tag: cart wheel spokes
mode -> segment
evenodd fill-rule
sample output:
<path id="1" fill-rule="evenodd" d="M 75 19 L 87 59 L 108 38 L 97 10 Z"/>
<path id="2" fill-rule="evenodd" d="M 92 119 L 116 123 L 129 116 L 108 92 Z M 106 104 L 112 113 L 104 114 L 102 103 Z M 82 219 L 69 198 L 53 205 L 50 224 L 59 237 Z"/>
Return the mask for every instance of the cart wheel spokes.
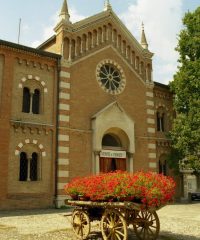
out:
<path id="1" fill-rule="evenodd" d="M 124 218 L 119 211 L 115 210 L 106 210 L 102 217 L 101 222 L 101 229 L 102 235 L 104 240 L 127 240 L 127 226 L 126 222 Z"/>
<path id="2" fill-rule="evenodd" d="M 86 239 L 90 232 L 90 221 L 88 216 L 87 213 L 81 210 L 74 210 L 73 214 L 72 215 L 72 227 L 74 232 L 79 239 Z"/>
<path id="3" fill-rule="evenodd" d="M 139 211 L 134 221 L 134 225 L 133 223 L 135 233 L 138 238 L 138 239 L 145 240 L 153 240 L 157 239 L 159 232 L 160 228 L 160 224 L 159 219 L 156 212 L 143 211 Z"/>

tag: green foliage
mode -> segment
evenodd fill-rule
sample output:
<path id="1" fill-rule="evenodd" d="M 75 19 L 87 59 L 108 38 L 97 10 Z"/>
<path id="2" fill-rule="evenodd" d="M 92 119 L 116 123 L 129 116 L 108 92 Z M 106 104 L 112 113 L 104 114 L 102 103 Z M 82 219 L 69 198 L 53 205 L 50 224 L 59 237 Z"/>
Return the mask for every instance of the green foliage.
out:
<path id="1" fill-rule="evenodd" d="M 200 171 L 200 6 L 192 13 L 188 12 L 183 19 L 183 23 L 185 27 L 180 33 L 178 45 L 176 49 L 179 53 L 180 56 L 179 61 L 180 65 L 172 83 L 170 84 L 171 90 L 175 93 L 174 105 L 177 115 L 176 119 L 175 119 L 173 124 L 173 128 L 170 134 L 172 141 L 173 153 L 175 152 L 178 153 L 176 157 L 175 163 L 173 167 L 177 166 L 178 160 L 185 158 L 187 159 L 191 168 L 196 172 Z M 173 154 L 168 158 L 173 159 Z"/>
<path id="2" fill-rule="evenodd" d="M 174 174 L 178 175 L 180 173 L 179 168 L 179 160 L 183 159 L 183 158 L 182 154 L 177 150 L 178 149 L 172 148 L 170 153 L 168 154 L 167 159 L 168 164 L 169 168 L 174 170 Z"/>

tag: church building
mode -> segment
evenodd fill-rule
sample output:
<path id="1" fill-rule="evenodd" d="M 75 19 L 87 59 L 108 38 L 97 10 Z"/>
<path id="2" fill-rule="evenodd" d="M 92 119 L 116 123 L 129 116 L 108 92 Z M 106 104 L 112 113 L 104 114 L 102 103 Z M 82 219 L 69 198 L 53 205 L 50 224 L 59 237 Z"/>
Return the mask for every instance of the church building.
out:
<path id="1" fill-rule="evenodd" d="M 75 177 L 117 170 L 124 170 L 131 172 L 142 170 L 170 174 L 166 161 L 167 154 L 170 150 L 170 143 L 165 134 L 170 130 L 173 116 L 172 97 L 168 86 L 153 81 L 153 67 L 152 62 L 153 54 L 149 49 L 143 26 L 141 33 L 141 41 L 138 42 L 114 12 L 109 1 L 105 1 L 103 11 L 97 14 L 75 23 L 71 23 L 67 2 L 64 0 L 60 13 L 59 20 L 54 29 L 55 34 L 36 49 L 0 40 L 0 164 L 0 209 L 34 208 L 62 206 L 66 197 L 63 189 L 65 184 Z"/>

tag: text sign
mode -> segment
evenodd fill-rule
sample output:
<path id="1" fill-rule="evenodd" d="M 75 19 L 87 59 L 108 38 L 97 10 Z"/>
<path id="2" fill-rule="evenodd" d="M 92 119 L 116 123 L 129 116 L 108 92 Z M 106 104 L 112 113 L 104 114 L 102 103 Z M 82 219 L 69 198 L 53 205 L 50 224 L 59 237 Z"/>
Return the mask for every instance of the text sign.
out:
<path id="1" fill-rule="evenodd" d="M 100 153 L 100 157 L 115 158 L 126 158 L 126 151 L 120 151 L 106 150 L 102 150 Z"/>

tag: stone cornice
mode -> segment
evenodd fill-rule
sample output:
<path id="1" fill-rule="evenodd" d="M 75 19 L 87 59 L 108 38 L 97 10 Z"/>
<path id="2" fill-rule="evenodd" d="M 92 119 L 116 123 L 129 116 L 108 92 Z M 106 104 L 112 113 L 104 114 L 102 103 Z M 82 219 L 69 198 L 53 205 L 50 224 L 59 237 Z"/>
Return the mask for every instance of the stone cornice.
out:
<path id="1" fill-rule="evenodd" d="M 20 130 L 24 133 L 26 133 L 28 130 L 32 134 L 36 132 L 36 133 L 40 134 L 44 131 L 47 136 L 49 132 L 50 131 L 54 130 L 54 126 L 52 125 L 39 123 L 27 122 L 14 120 L 10 120 L 10 123 L 13 128 L 14 128 L 15 132 L 18 132 Z"/>
<path id="2" fill-rule="evenodd" d="M 167 139 L 165 140 L 156 140 L 156 143 L 158 147 L 170 147 L 171 145 L 171 141 Z"/>

